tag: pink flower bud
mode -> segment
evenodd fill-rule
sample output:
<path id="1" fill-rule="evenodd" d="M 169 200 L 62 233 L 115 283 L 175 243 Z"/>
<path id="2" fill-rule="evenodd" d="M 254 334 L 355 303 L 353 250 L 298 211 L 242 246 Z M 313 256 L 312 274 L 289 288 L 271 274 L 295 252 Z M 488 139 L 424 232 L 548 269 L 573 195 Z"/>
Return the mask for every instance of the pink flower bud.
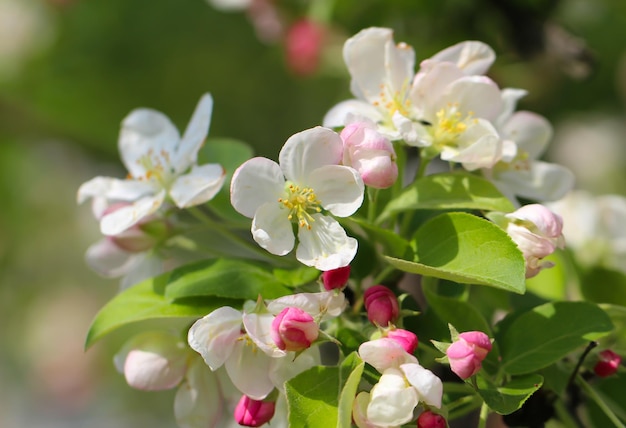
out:
<path id="1" fill-rule="evenodd" d="M 327 291 L 335 289 L 340 289 L 344 287 L 347 283 L 349 279 L 350 275 L 351 269 L 350 265 L 322 272 L 322 279 L 324 287 Z"/>
<path id="2" fill-rule="evenodd" d="M 377 132 L 374 124 L 368 121 L 361 121 L 348 124 L 342 131 L 340 135 L 344 143 L 343 164 L 354 168 L 359 172 L 365 184 L 371 187 L 380 189 L 387 188 L 394 184 L 398 176 L 398 168 L 396 162 L 396 155 L 392 144 L 389 139 Z"/>
<path id="3" fill-rule="evenodd" d="M 407 353 L 413 354 L 418 345 L 418 337 L 413 333 L 409 331 L 402 329 L 394 329 L 387 332 L 387 337 L 394 340 L 402 346 Z"/>
<path id="4" fill-rule="evenodd" d="M 526 277 L 530 278 L 538 274 L 541 269 L 551 267 L 551 263 L 542 261 L 543 258 L 553 253 L 558 248 L 564 248 L 564 239 L 562 233 L 563 223 L 561 217 L 540 204 L 531 204 L 522 207 L 516 211 L 505 216 L 509 221 L 506 230 L 523 254 L 526 264 Z"/>
<path id="5" fill-rule="evenodd" d="M 301 19 L 292 25 L 287 31 L 285 43 L 287 64 L 292 71 L 297 74 L 303 76 L 309 76 L 317 70 L 319 63 L 320 55 L 324 39 L 325 29 L 319 24 L 307 19 Z"/>
<path id="6" fill-rule="evenodd" d="M 397 299 L 394 293 L 388 288 L 382 285 L 377 285 L 367 289 L 364 294 L 364 303 L 367 313 L 368 318 L 373 324 L 386 327 L 390 323 L 394 323 L 397 321 L 399 314 L 399 307 Z"/>
<path id="7" fill-rule="evenodd" d="M 163 221 L 158 219 L 154 216 L 147 216 L 139 222 L 126 230 L 116 235 L 109 236 L 105 237 L 110 240 L 113 244 L 122 250 L 127 252 L 134 253 L 147 251 L 156 245 L 159 240 L 167 234 L 168 225 Z M 103 211 L 102 216 L 112 213 L 123 207 L 130 205 L 129 203 L 117 203 L 109 206 Z"/>
<path id="8" fill-rule="evenodd" d="M 621 357 L 617 354 L 612 351 L 607 349 L 599 353 L 598 356 L 599 359 L 594 368 L 594 372 L 597 376 L 601 377 L 605 377 L 610 376 L 616 373 L 621 362 Z"/>
<path id="9" fill-rule="evenodd" d="M 443 416 L 432 412 L 427 410 L 420 414 L 417 420 L 417 428 L 446 428 L 446 422 Z"/>
<path id="10" fill-rule="evenodd" d="M 234 413 L 235 420 L 239 425 L 251 427 L 258 427 L 270 421 L 274 414 L 275 410 L 275 402 L 257 401 L 243 394 L 236 407 Z"/>
<path id="11" fill-rule="evenodd" d="M 309 348 L 312 342 L 316 340 L 319 334 L 319 327 L 311 315 L 299 308 L 295 307 L 288 307 L 281 311 L 272 322 L 271 329 L 271 335 L 272 339 L 279 349 L 289 351 L 300 351 Z"/>
<path id="12" fill-rule="evenodd" d="M 485 333 L 478 331 L 460 333 L 458 340 L 450 345 L 446 352 L 451 366 L 451 370 L 461 378 L 466 379 L 476 374 L 481 368 L 482 362 L 488 353 L 492 348 L 492 344 L 489 338 Z"/>

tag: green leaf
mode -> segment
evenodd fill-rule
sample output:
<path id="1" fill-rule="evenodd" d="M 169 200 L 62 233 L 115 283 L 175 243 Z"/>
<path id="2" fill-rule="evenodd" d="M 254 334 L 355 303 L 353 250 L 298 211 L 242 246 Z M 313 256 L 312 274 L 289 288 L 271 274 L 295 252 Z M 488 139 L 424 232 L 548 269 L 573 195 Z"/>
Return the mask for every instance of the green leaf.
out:
<path id="1" fill-rule="evenodd" d="M 229 305 L 238 302 L 230 299 L 197 299 L 172 302 L 164 296 L 165 287 L 169 279 L 170 273 L 166 273 L 157 277 L 148 279 L 123 291 L 112 299 L 99 311 L 91 325 L 87 335 L 85 347 L 87 348 L 97 341 L 120 328 L 146 321 L 168 319 L 179 319 L 185 322 L 190 322 L 203 316 L 222 306 Z"/>
<path id="2" fill-rule="evenodd" d="M 293 428 L 326 428 L 330 427 L 347 428 L 351 427 L 351 412 L 352 404 L 365 364 L 353 353 L 338 367 L 315 366 L 285 383 L 285 389 L 289 411 L 289 426 Z"/>
<path id="3" fill-rule="evenodd" d="M 595 267 L 583 272 L 580 276 L 580 288 L 582 293 L 586 300 L 598 303 L 608 303 L 626 306 L 626 275 L 621 272 L 600 267 Z"/>
<path id="4" fill-rule="evenodd" d="M 556 302 L 538 306 L 518 317 L 499 336 L 499 341 L 502 358 L 502 368 L 511 375 L 530 373 L 543 368 L 559 360 L 578 348 L 611 332 L 613 328 L 611 321 L 607 314 L 596 305 L 586 302 Z"/>
<path id="5" fill-rule="evenodd" d="M 255 264 L 238 260 L 222 259 L 204 261 L 185 266 L 172 271 L 165 293 L 166 297 L 170 299 L 178 299 L 187 297 L 212 296 L 227 298 L 256 300 L 260 294 L 263 298 L 270 299 L 290 294 L 291 290 L 283 285 L 274 275 Z"/>
<path id="6" fill-rule="evenodd" d="M 384 256 L 391 265 L 402 271 L 449 280 L 460 283 L 487 285 L 521 294 L 525 292 L 525 268 L 523 256 L 515 244 L 503 230 L 486 220 L 467 213 L 445 213 L 427 221 L 417 232 L 413 241 L 417 247 L 414 260 L 410 261 L 388 256 Z"/>
<path id="7" fill-rule="evenodd" d="M 355 223 L 366 231 L 369 237 L 374 243 L 382 245 L 385 253 L 392 256 L 401 258 L 408 257 L 412 254 L 412 250 L 410 247 L 409 242 L 401 237 L 396 233 L 390 230 L 377 227 L 366 221 L 361 219 L 350 219 Z"/>
<path id="8" fill-rule="evenodd" d="M 495 186 L 487 180 L 471 173 L 459 171 L 455 172 L 429 175 L 418 180 L 409 186 L 386 206 L 376 222 L 379 224 L 395 214 L 406 211 L 420 209 L 475 209 L 489 211 L 498 211 L 509 212 L 515 209 L 511 202 L 497 190 Z"/>
<path id="9" fill-rule="evenodd" d="M 532 374 L 514 378 L 504 386 L 497 387 L 483 377 L 479 376 L 477 378 L 478 392 L 488 406 L 497 413 L 504 415 L 509 414 L 521 408 L 525 401 L 536 391 L 542 386 L 543 380 L 542 376 L 535 374 Z"/>
<path id="10" fill-rule="evenodd" d="M 207 139 L 205 143 L 200 150 L 198 154 L 198 165 L 210 163 L 218 163 L 225 169 L 227 176 L 227 184 L 235 169 L 247 160 L 254 156 L 254 152 L 251 146 L 239 140 L 228 138 L 218 138 L 212 137 Z"/>
<path id="11" fill-rule="evenodd" d="M 302 267 L 289 270 L 281 269 L 274 269 L 273 272 L 274 277 L 283 284 L 289 287 L 299 287 L 314 282 L 320 277 L 321 273 L 320 271 L 312 267 L 302 266 Z"/>

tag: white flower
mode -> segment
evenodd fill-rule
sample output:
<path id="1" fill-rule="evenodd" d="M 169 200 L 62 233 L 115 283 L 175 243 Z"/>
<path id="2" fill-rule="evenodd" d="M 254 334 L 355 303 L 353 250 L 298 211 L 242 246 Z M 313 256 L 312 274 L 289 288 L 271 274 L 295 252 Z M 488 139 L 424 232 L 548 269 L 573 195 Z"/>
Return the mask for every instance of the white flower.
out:
<path id="1" fill-rule="evenodd" d="M 231 184 L 231 203 L 238 212 L 252 219 L 252 234 L 255 241 L 272 254 L 285 255 L 295 247 L 295 240 L 292 223 L 297 223 L 299 244 L 296 251 L 296 258 L 304 264 L 324 271 L 349 265 L 356 253 L 358 241 L 347 236 L 344 230 L 336 220 L 321 211 L 326 210 L 335 216 L 344 217 L 351 215 L 359 208 L 363 201 L 364 185 L 359 173 L 352 168 L 339 165 L 343 152 L 343 142 L 337 133 L 325 128 L 318 127 L 297 133 L 289 138 L 279 153 L 279 164 L 268 159 L 259 157 L 248 160 L 235 171 Z"/>
<path id="2" fill-rule="evenodd" d="M 150 109 L 135 109 L 123 120 L 119 141 L 119 148 L 122 160 L 129 172 L 129 178 L 125 180 L 107 177 L 97 177 L 83 184 L 78 191 L 78 203 L 90 198 L 98 205 L 121 201 L 130 202 L 128 206 L 119 209 L 102 217 L 100 224 L 102 233 L 106 235 L 116 235 L 131 227 L 147 216 L 156 212 L 168 198 L 179 208 L 185 208 L 203 203 L 211 199 L 221 188 L 225 175 L 223 168 L 217 164 L 196 165 L 197 154 L 203 143 L 209 128 L 213 102 L 210 94 L 205 94 L 201 99 L 182 138 L 176 128 L 164 114 Z"/>
<path id="3" fill-rule="evenodd" d="M 483 174 L 492 180 L 499 190 L 514 202 L 517 196 L 537 201 L 552 201 L 560 199 L 574 187 L 574 175 L 570 170 L 560 165 L 538 160 L 545 151 L 553 133 L 550 123 L 543 117 L 532 112 L 524 111 L 513 112 L 517 99 L 525 94 L 525 91 L 506 89 L 501 92 L 505 103 L 505 111 L 498 120 L 498 129 L 503 139 L 515 148 L 491 169 L 483 170 Z"/>
<path id="4" fill-rule="evenodd" d="M 479 41 L 465 41 L 449 47 L 437 53 L 429 59 L 442 62 L 450 62 L 454 64 L 468 75 L 481 75 L 486 73 L 495 60 L 495 53 L 491 47 L 484 43 Z"/>
<path id="5" fill-rule="evenodd" d="M 407 353 L 398 342 L 389 338 L 382 338 L 363 343 L 359 348 L 358 352 L 361 359 L 371 365 L 383 375 L 370 392 L 369 397 L 363 396 L 354 407 L 358 414 L 357 419 L 364 420 L 360 426 L 378 426 L 382 427 L 399 426 L 410 421 L 413 417 L 414 409 L 421 400 L 428 405 L 440 408 L 442 399 L 443 387 L 441 380 L 431 372 L 420 365 L 415 357 Z M 363 419 L 363 413 L 364 401 L 369 398 Z"/>
<path id="6" fill-rule="evenodd" d="M 343 51 L 344 60 L 352 78 L 350 88 L 356 99 L 343 101 L 332 108 L 324 117 L 323 124 L 329 127 L 340 127 L 346 125 L 346 119 L 350 114 L 367 118 L 379 125 L 379 131 L 391 139 L 400 139 L 399 134 L 392 119 L 395 113 L 408 117 L 411 106 L 408 97 L 410 86 L 414 76 L 415 56 L 414 50 L 405 43 L 395 44 L 392 29 L 372 27 L 365 29 L 346 41 Z"/>

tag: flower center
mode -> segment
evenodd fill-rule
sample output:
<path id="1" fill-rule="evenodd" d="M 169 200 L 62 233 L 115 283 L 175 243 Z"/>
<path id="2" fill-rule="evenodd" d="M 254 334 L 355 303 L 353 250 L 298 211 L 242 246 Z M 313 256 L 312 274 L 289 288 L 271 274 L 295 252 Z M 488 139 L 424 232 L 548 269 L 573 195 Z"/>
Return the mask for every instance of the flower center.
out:
<path id="1" fill-rule="evenodd" d="M 286 197 L 277 200 L 289 210 L 288 220 L 297 220 L 299 226 L 311 230 L 311 224 L 314 220 L 312 214 L 317 213 L 321 211 L 321 203 L 317 198 L 312 188 L 306 187 L 301 187 L 287 181 L 285 189 L 286 193 Z"/>
<path id="2" fill-rule="evenodd" d="M 152 149 L 148 153 L 143 156 L 137 161 L 146 171 L 144 176 L 138 179 L 150 180 L 154 180 L 160 183 L 165 188 L 171 181 L 173 173 L 169 168 L 170 160 L 170 155 L 163 149 L 159 154 L 155 155 Z"/>
<path id="3" fill-rule="evenodd" d="M 456 147 L 458 138 L 467 129 L 469 120 L 472 120 L 473 114 L 471 111 L 464 117 L 460 111 L 458 111 L 458 104 L 450 104 L 447 108 L 443 108 L 436 113 L 437 122 L 432 131 L 433 132 L 434 144 L 439 147 L 450 146 Z"/>
<path id="4" fill-rule="evenodd" d="M 407 96 L 408 86 L 408 82 L 405 82 L 400 90 L 396 91 L 392 91 L 387 85 L 383 84 L 380 85 L 380 91 L 378 100 L 373 102 L 373 105 L 379 109 L 382 109 L 387 116 L 387 118 L 390 122 L 395 113 L 397 112 L 406 117 L 410 117 L 409 109 L 411 105 L 411 101 Z"/>
<path id="5" fill-rule="evenodd" d="M 518 148 L 516 157 L 510 162 L 505 162 L 501 161 L 497 163 L 494 167 L 494 171 L 498 172 L 511 171 L 511 170 L 518 171 L 530 171 L 531 167 L 531 161 L 529 153 L 525 151 Z"/>

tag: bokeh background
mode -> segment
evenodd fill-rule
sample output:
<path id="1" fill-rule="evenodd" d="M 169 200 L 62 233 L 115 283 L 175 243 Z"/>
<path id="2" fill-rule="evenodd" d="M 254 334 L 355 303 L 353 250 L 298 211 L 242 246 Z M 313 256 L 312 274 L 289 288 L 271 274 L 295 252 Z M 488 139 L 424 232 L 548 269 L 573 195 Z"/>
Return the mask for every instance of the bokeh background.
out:
<path id="1" fill-rule="evenodd" d="M 85 334 L 96 311 L 119 290 L 116 280 L 100 278 L 85 266 L 83 253 L 100 235 L 88 206 L 76 206 L 75 194 L 80 184 L 96 175 L 124 176 L 116 146 L 120 120 L 135 107 L 151 107 L 164 112 L 183 129 L 202 93 L 210 91 L 215 100 L 210 136 L 236 138 L 251 144 L 259 155 L 275 158 L 281 145 L 291 134 L 319 124 L 325 112 L 337 102 L 349 97 L 348 76 L 340 53 L 344 39 L 369 26 L 393 27 L 396 39 L 413 45 L 420 60 L 460 40 L 477 39 L 491 44 L 499 56 L 489 75 L 503 87 L 522 87 L 530 92 L 519 105 L 544 115 L 555 125 L 555 138 L 546 157 L 569 167 L 577 174 L 577 188 L 600 194 L 613 193 L 626 195 L 626 3 L 622 0 L 334 0 L 255 0 L 244 10 L 225 10 L 204 0 L 0 0 L 0 428 L 68 427 L 173 427 L 172 392 L 145 393 L 131 390 L 112 366 L 113 345 L 104 342 L 85 352 L 83 348 Z M 320 31 L 296 41 L 286 36 L 305 17 L 314 18 Z"/>

